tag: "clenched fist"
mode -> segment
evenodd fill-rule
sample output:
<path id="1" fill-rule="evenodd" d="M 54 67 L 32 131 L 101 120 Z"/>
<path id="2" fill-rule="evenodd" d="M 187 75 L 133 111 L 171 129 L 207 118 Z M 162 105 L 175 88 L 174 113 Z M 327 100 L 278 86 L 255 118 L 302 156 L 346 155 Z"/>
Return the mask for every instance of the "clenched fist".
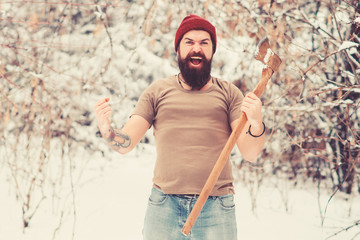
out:
<path id="1" fill-rule="evenodd" d="M 99 129 L 103 137 L 106 138 L 109 136 L 110 132 L 110 127 L 111 129 L 110 122 L 110 117 L 112 114 L 111 108 L 109 102 L 110 98 L 106 98 L 99 101 L 95 104 L 94 108 L 96 115 L 98 126 Z"/>
<path id="2" fill-rule="evenodd" d="M 261 101 L 254 93 L 250 92 L 244 98 L 241 107 L 241 109 L 246 115 L 250 124 L 254 126 L 262 127 L 262 116 L 261 112 L 262 108 L 262 103 Z"/>

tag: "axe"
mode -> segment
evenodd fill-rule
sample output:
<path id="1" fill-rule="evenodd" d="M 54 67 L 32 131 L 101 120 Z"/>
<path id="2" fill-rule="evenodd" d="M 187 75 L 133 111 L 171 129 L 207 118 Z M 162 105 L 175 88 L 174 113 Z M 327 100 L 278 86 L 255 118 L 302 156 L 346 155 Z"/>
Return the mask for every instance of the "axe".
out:
<path id="1" fill-rule="evenodd" d="M 186 236 L 189 234 L 196 220 L 202 209 L 212 190 L 224 167 L 235 144 L 247 121 L 247 118 L 244 112 L 242 112 L 237 125 L 233 130 L 223 149 L 210 174 L 195 204 L 182 229 L 182 233 Z M 271 50 L 268 38 L 265 38 L 259 43 L 255 57 L 258 60 L 265 64 L 264 68 L 263 68 L 260 82 L 258 83 L 253 91 L 257 95 L 259 98 L 264 91 L 268 82 L 275 71 L 277 71 L 281 63 L 281 59 Z"/>

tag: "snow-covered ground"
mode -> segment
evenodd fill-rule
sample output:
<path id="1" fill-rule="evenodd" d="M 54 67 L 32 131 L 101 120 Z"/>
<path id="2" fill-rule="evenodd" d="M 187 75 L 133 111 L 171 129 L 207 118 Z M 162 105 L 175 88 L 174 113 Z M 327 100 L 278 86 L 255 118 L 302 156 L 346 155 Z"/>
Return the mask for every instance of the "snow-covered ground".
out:
<path id="1" fill-rule="evenodd" d="M 121 239 L 134 240 L 141 239 L 142 224 L 151 187 L 151 181 L 155 155 L 154 146 L 141 144 L 139 148 L 124 156 L 111 152 L 111 160 L 106 160 L 97 154 L 93 155 L 82 177 L 81 184 L 74 185 L 74 194 L 69 193 L 69 197 L 61 202 L 69 207 L 57 207 L 52 205 L 52 201 L 45 199 L 31 221 L 29 227 L 23 232 L 20 206 L 13 192 L 4 178 L 5 174 L 1 174 L 0 187 L 2 191 L 0 201 L 0 240 L 40 240 L 57 239 L 66 240 L 71 239 L 86 240 L 99 239 L 110 240 Z M 272 186 L 271 181 L 265 181 L 260 188 L 256 199 L 257 207 L 253 213 L 249 191 L 240 181 L 236 185 L 236 195 L 238 231 L 239 240 L 318 240 L 325 239 L 341 229 L 351 225 L 360 217 L 360 202 L 358 197 L 352 197 L 346 201 L 336 195 L 329 204 L 323 228 L 321 225 L 319 203 L 322 207 L 322 213 L 329 198 L 329 193 L 323 192 L 318 203 L 318 194 L 316 186 L 300 187 L 294 187 L 285 181 L 277 186 Z M 360 239 L 360 235 L 355 235 L 360 231 L 359 227 L 354 227 L 348 231 L 327 239 L 335 240 Z M 64 209 L 63 216 L 60 222 L 61 211 L 55 209 Z M 73 199 L 76 204 L 72 207 Z"/>

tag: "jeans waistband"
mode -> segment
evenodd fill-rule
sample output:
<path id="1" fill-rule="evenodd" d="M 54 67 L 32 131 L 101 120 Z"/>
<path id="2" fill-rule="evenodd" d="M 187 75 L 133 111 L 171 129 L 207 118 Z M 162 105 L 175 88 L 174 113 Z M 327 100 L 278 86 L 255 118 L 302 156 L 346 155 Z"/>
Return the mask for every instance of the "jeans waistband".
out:
<path id="1" fill-rule="evenodd" d="M 171 196 L 182 198 L 189 198 L 196 199 L 201 195 L 197 194 L 168 194 Z M 216 199 L 220 196 L 209 196 L 208 199 Z"/>

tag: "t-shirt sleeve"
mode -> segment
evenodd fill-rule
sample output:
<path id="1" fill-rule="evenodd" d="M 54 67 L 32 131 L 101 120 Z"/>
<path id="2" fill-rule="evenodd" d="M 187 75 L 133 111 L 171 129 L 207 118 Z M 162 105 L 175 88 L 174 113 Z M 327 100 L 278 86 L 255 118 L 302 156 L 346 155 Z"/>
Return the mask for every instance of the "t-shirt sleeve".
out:
<path id="1" fill-rule="evenodd" d="M 231 123 L 235 120 L 239 118 L 241 114 L 241 104 L 243 100 L 244 97 L 242 93 L 234 84 L 230 84 L 230 89 L 229 94 L 230 92 L 229 105 L 229 123 Z"/>
<path id="2" fill-rule="evenodd" d="M 155 99 L 154 86 L 150 85 L 141 95 L 130 117 L 134 115 L 138 115 L 144 118 L 152 125 L 155 117 Z"/>

